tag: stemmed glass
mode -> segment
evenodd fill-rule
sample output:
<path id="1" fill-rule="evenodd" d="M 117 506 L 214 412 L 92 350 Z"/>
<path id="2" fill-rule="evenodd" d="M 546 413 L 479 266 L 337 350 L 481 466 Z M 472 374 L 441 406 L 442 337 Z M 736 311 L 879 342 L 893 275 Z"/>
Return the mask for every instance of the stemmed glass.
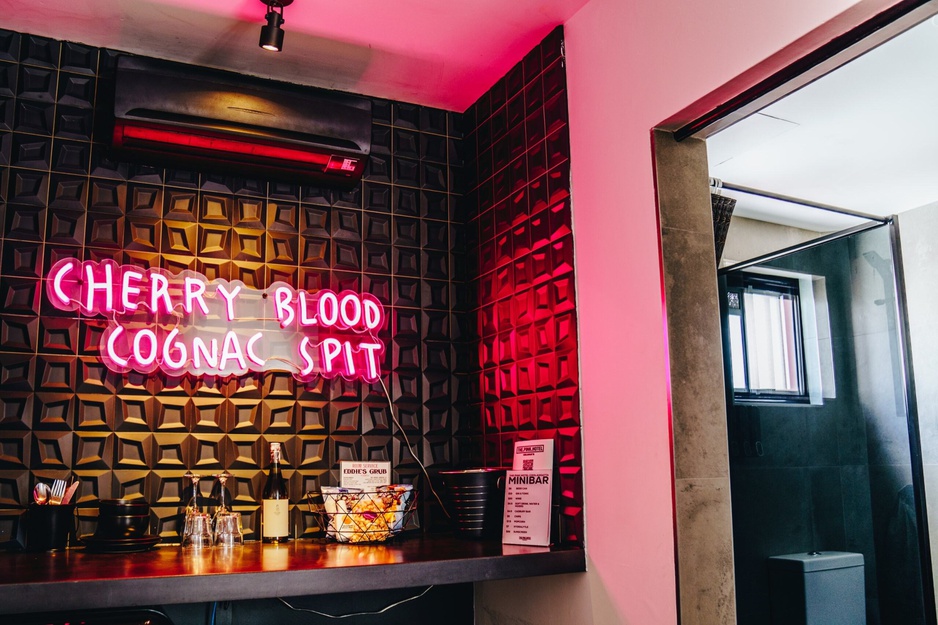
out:
<path id="1" fill-rule="evenodd" d="M 199 490 L 198 485 L 202 476 L 194 473 L 191 471 L 187 471 L 184 477 L 190 479 L 192 488 L 190 498 L 188 499 L 186 509 L 186 516 L 201 512 L 199 504 Z"/>
<path id="2" fill-rule="evenodd" d="M 211 517 L 206 513 L 194 512 L 186 516 L 186 525 L 181 544 L 184 549 L 199 549 L 213 546 L 213 536 L 211 528 Z"/>
<path id="3" fill-rule="evenodd" d="M 217 481 L 212 494 L 214 494 L 217 489 L 218 495 L 217 499 L 218 504 L 214 515 L 216 519 L 220 515 L 230 511 L 230 508 L 226 500 L 226 483 L 233 475 L 225 469 L 221 473 L 215 474 L 212 476 Z"/>
<path id="4" fill-rule="evenodd" d="M 189 494 L 184 512 L 184 524 L 181 539 L 181 544 L 185 547 L 192 546 L 190 537 L 194 532 L 196 524 L 200 526 L 204 522 L 210 521 L 207 514 L 202 514 L 199 503 L 199 489 L 198 485 L 202 475 L 195 474 L 190 470 L 184 474 L 184 478 L 188 479 L 191 484 L 191 490 L 187 484 L 184 488 Z M 206 521 L 201 521 L 204 516 Z"/>
<path id="5" fill-rule="evenodd" d="M 212 492 L 213 499 L 217 491 L 217 506 L 213 518 L 213 523 L 215 535 L 215 544 L 224 547 L 231 547 L 243 544 L 243 538 L 240 513 L 232 511 L 226 500 L 226 483 L 233 475 L 226 470 L 212 476 L 217 480 Z"/>
<path id="6" fill-rule="evenodd" d="M 241 521 L 241 516 L 239 512 L 224 512 L 216 515 L 215 530 L 215 545 L 228 548 L 243 545 L 244 543 Z"/>

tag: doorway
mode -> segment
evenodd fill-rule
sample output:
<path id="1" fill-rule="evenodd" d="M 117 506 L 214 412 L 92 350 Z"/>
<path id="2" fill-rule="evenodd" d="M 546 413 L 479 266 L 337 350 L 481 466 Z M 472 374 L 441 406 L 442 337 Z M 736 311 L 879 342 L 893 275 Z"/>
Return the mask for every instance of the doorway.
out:
<path id="1" fill-rule="evenodd" d="M 857 46 L 867 50 L 936 12 L 935 3 L 904 3 L 830 42 L 837 50 L 823 45 L 823 59 L 792 56 L 792 66 L 779 70 L 779 64 L 767 63 L 766 79 L 744 92 L 735 91 L 732 83 L 678 114 L 653 133 L 671 381 L 671 412 L 674 448 L 675 535 L 681 618 L 686 622 L 736 622 L 736 605 L 730 494 L 728 431 L 719 325 L 710 195 L 704 182 L 709 176 L 705 140 L 707 135 L 756 110 L 859 54 Z M 927 622 L 934 622 L 933 600 L 925 598 Z"/>
<path id="2" fill-rule="evenodd" d="M 782 579 L 773 578 L 770 557 L 819 552 L 860 554 L 864 577 L 835 599 L 842 608 L 855 604 L 869 625 L 913 625 L 926 623 L 915 482 L 921 484 L 921 465 L 911 446 L 918 438 L 908 430 L 913 421 L 906 398 L 907 377 L 899 312 L 893 224 L 863 229 L 719 272 L 719 286 L 723 331 L 738 624 L 745 625 L 768 623 L 787 606 Z"/>

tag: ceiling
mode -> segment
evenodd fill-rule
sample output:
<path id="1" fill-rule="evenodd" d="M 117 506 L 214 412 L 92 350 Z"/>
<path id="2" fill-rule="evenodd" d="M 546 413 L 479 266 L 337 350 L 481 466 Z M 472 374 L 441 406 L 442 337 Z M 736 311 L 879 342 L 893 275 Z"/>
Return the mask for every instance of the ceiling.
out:
<path id="1" fill-rule="evenodd" d="M 710 175 L 728 183 L 870 214 L 886 216 L 938 202 L 938 17 L 924 22 L 749 117 L 707 139 Z M 740 193 L 724 192 L 738 200 L 734 214 L 823 232 L 843 229 L 863 221 Z"/>
<path id="2" fill-rule="evenodd" d="M 464 111 L 556 26 L 571 17 L 588 0 L 472 0 L 465 2 L 430 0 L 296 0 L 284 10 L 284 52 L 268 53 L 257 46 L 267 7 L 261 0 L 3 0 L 3 28 L 16 31 L 306 84 L 455 110 Z"/>
<path id="3" fill-rule="evenodd" d="M 299 83 L 463 111 L 555 27 L 573 16 L 588 0 L 473 0 L 459 3 L 434 0 L 296 0 L 284 10 L 285 43 L 283 53 L 264 52 L 256 45 L 267 7 L 261 0 L 3 0 L 3 28 Z M 887 215 L 938 202 L 938 86 L 938 20 L 929 20 L 749 117 L 707 139 L 711 175 L 726 182 L 870 214 Z M 848 228 L 862 220 L 726 190 L 738 200 L 734 214 L 824 232 Z"/>

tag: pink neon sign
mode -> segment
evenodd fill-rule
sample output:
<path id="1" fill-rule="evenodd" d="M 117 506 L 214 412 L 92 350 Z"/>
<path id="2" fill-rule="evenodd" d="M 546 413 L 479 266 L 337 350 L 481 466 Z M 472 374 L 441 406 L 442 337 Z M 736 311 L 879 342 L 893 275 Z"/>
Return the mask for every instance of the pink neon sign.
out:
<path id="1" fill-rule="evenodd" d="M 373 382 L 381 377 L 380 361 L 385 347 L 376 334 L 385 324 L 385 309 L 375 296 L 348 291 L 336 292 L 326 289 L 313 293 L 277 281 L 264 291 L 246 287 L 241 281 L 211 280 L 191 270 L 176 275 L 157 268 L 144 268 L 105 260 L 101 262 L 64 259 L 57 262 L 47 276 L 46 294 L 57 309 L 104 317 L 109 321 L 100 343 L 102 361 L 113 371 L 151 373 L 160 369 L 170 375 L 227 376 L 270 370 L 287 370 L 300 380 L 312 380 L 318 375 Z"/>

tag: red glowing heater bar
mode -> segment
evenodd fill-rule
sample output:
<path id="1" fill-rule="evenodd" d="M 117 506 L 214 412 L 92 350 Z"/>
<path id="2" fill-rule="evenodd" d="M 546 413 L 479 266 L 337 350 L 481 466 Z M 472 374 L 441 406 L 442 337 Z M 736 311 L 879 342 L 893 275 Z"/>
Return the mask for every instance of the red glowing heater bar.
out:
<path id="1" fill-rule="evenodd" d="M 131 125 L 121 122 L 116 122 L 114 130 L 114 146 L 130 148 L 140 145 L 151 146 L 156 143 L 165 146 L 177 146 L 215 154 L 222 153 L 229 157 L 236 155 L 246 160 L 254 158 L 303 163 L 316 166 L 321 171 L 329 170 L 354 172 L 359 160 L 332 156 L 296 149 L 216 136 L 197 134 L 167 129 L 149 125 Z M 351 169 L 342 166 L 345 161 L 351 161 Z"/>
<path id="2" fill-rule="evenodd" d="M 239 140 L 190 133 L 150 126 L 129 125 L 118 122 L 114 127 L 114 144 L 123 147 L 133 147 L 138 144 L 151 145 L 155 143 L 163 145 L 175 145 L 210 152 L 223 152 L 227 154 L 239 154 L 250 157 L 292 161 L 312 164 L 324 169 L 330 159 L 324 154 L 313 154 L 306 151 Z"/>

